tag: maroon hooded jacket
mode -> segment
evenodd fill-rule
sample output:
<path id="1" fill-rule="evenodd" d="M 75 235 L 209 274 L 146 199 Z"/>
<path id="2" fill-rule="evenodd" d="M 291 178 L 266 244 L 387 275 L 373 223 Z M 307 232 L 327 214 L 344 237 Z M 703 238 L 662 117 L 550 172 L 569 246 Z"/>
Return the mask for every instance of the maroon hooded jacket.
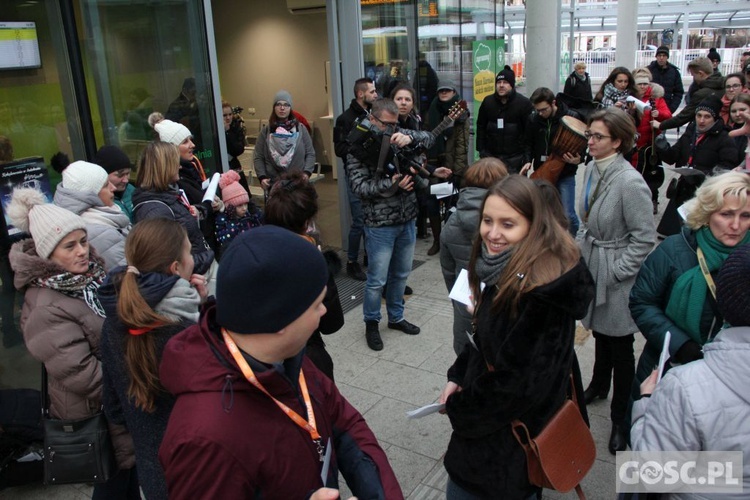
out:
<path id="1" fill-rule="evenodd" d="M 159 371 L 163 386 L 177 397 L 159 453 L 159 459 L 164 469 L 170 499 L 214 499 L 221 498 L 304 499 L 324 485 L 321 476 L 322 464 L 308 432 L 296 425 L 274 402 L 245 379 L 224 343 L 215 320 L 215 306 L 210 306 L 203 312 L 199 324 L 185 330 L 171 339 L 165 349 Z M 325 486 L 336 488 L 340 469 L 355 496 L 361 499 L 403 499 L 403 494 L 383 451 L 360 413 L 349 404 L 331 381 L 301 353 L 280 365 L 265 366 L 252 359 L 248 360 L 261 384 L 276 398 L 306 419 L 307 415 L 297 381 L 300 367 L 304 372 L 314 411 L 318 431 L 324 444 L 330 439 L 334 447 Z"/>

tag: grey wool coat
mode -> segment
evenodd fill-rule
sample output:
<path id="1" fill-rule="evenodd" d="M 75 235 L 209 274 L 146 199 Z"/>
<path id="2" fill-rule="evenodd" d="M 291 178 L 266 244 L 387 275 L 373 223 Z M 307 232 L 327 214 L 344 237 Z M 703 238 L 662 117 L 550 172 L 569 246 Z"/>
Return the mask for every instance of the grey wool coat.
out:
<path id="1" fill-rule="evenodd" d="M 629 307 L 629 295 L 641 265 L 657 240 L 650 190 L 643 178 L 620 154 L 616 159 L 605 169 L 597 194 L 596 189 L 601 177 L 594 161 L 588 163 L 584 176 L 583 191 L 579 204 L 579 213 L 582 217 L 582 224 L 577 236 L 582 255 L 596 282 L 596 295 L 583 322 L 585 327 L 610 336 L 623 336 L 637 332 L 638 328 L 631 317 Z M 590 209 L 587 219 L 587 202 Z"/>

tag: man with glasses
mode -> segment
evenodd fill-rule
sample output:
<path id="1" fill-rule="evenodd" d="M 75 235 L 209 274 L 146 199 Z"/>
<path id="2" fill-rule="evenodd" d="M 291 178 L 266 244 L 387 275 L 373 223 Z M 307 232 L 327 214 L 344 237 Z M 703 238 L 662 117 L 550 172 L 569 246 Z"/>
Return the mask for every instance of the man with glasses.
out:
<path id="1" fill-rule="evenodd" d="M 647 67 L 652 75 L 652 81 L 660 85 L 664 88 L 664 98 L 671 113 L 675 113 L 681 102 L 684 94 L 684 88 L 680 71 L 678 67 L 668 62 L 669 56 L 669 48 L 663 44 L 656 50 L 656 59 Z"/>
<path id="2" fill-rule="evenodd" d="M 385 297 L 389 328 L 413 335 L 420 334 L 420 328 L 404 319 L 404 292 L 407 278 L 411 270 L 416 236 L 415 221 L 418 209 L 415 187 L 428 184 L 410 164 L 411 157 L 416 155 L 403 154 L 406 147 L 430 148 L 435 137 L 428 132 L 398 129 L 398 108 L 392 99 L 379 99 L 374 102 L 368 120 L 361 121 L 353 132 L 360 134 L 356 140 L 352 138 L 346 164 L 351 191 L 360 198 L 363 207 L 365 243 L 369 260 L 363 307 L 367 345 L 373 350 L 383 350 L 383 342 L 378 328 L 381 317 L 381 295 L 383 287 L 387 285 Z"/>
<path id="3" fill-rule="evenodd" d="M 493 156 L 502 160 L 505 164 L 509 173 L 518 173 L 522 167 L 524 154 L 523 143 L 526 122 L 533 109 L 529 99 L 515 91 L 515 74 L 508 65 L 496 75 L 495 93 L 485 97 L 478 111 L 476 130 L 476 149 L 481 157 Z"/>
<path id="4" fill-rule="evenodd" d="M 524 174 L 532 167 L 537 168 L 546 161 L 551 151 L 561 120 L 565 116 L 570 116 L 579 120 L 584 120 L 579 113 L 569 108 L 564 102 L 557 103 L 553 93 L 549 88 L 541 87 L 532 92 L 530 99 L 534 111 L 529 117 L 525 128 L 524 149 L 524 165 L 520 172 Z M 575 195 L 576 189 L 575 178 L 576 172 L 585 151 L 585 147 L 578 151 L 570 151 L 565 153 L 563 158 L 566 162 L 556 184 L 558 190 L 569 221 L 569 230 L 574 237 L 579 229 L 579 222 L 575 209 Z"/>
<path id="5" fill-rule="evenodd" d="M 354 85 L 354 96 L 348 109 L 343 112 L 336 120 L 334 131 L 334 148 L 336 154 L 344 163 L 348 198 L 351 216 L 351 223 L 348 236 L 347 259 L 346 271 L 350 278 L 364 282 L 367 278 L 358 261 L 360 242 L 364 234 L 364 225 L 361 200 L 353 194 L 349 185 L 346 164 L 350 146 L 347 139 L 357 119 L 366 116 L 372 104 L 378 97 L 373 80 L 369 78 L 359 78 Z"/>

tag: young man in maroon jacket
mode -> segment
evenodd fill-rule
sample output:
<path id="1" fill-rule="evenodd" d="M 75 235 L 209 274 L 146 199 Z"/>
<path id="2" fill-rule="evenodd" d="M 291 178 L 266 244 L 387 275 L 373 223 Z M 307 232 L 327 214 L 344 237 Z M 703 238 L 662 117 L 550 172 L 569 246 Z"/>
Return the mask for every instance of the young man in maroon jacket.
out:
<path id="1" fill-rule="evenodd" d="M 217 279 L 216 303 L 205 307 L 198 324 L 173 337 L 165 347 L 160 368 L 161 383 L 177 397 L 158 456 L 164 469 L 170 499 L 197 498 L 338 499 L 338 471 L 343 474 L 353 493 L 360 498 L 398 499 L 404 497 L 383 451 L 361 415 L 343 398 L 332 381 L 320 372 L 304 354 L 304 347 L 326 310 L 323 304 L 329 272 L 322 254 L 305 239 L 279 227 L 265 226 L 238 236 L 223 256 Z"/>

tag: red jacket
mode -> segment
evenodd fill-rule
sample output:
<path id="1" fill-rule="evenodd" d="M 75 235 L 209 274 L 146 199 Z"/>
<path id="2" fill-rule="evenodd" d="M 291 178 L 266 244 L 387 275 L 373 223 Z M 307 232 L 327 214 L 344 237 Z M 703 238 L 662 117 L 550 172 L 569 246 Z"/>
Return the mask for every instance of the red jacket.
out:
<path id="1" fill-rule="evenodd" d="M 661 122 L 672 117 L 672 114 L 663 96 L 664 90 L 660 85 L 652 83 L 646 90 L 644 95 L 641 99 L 641 101 L 648 103 L 651 98 L 654 98 L 654 103 L 659 115 L 656 119 Z M 650 111 L 642 116 L 637 128 L 639 136 L 636 145 L 637 149 L 652 144 L 653 128 L 650 122 Z"/>
<path id="2" fill-rule="evenodd" d="M 202 314 L 199 324 L 185 330 L 171 339 L 165 348 L 160 369 L 160 379 L 166 389 L 175 394 L 176 400 L 159 453 L 159 459 L 164 469 L 170 499 L 212 499 L 223 498 L 304 499 L 323 485 L 318 452 L 307 431 L 297 426 L 274 402 L 245 379 L 223 341 L 215 321 L 215 306 L 209 306 Z M 256 360 L 249 361 L 260 383 L 276 398 L 305 418 L 307 413 L 296 383 L 300 367 L 305 375 L 316 419 L 317 428 L 324 444 L 330 439 L 334 447 L 326 486 L 337 487 L 338 471 L 342 472 L 354 495 L 361 499 L 403 499 L 403 495 L 385 454 L 360 413 L 347 402 L 333 383 L 301 354 L 284 362 L 284 376 L 275 365 L 263 371 Z"/>

